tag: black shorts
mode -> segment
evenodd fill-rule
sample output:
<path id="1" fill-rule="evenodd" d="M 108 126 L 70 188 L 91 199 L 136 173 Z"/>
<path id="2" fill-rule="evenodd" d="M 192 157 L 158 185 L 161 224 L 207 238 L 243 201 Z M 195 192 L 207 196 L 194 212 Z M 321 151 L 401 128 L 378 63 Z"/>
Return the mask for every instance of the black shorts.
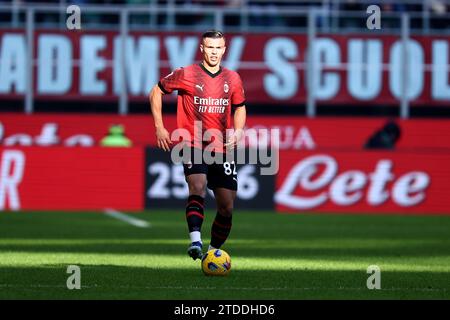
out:
<path id="1" fill-rule="evenodd" d="M 207 187 L 212 190 L 216 188 L 223 188 L 228 189 L 233 191 L 237 191 L 237 171 L 235 161 L 223 161 L 223 163 L 217 163 L 207 164 L 202 161 L 202 163 L 191 163 L 195 161 L 192 161 L 183 165 L 184 171 L 186 177 L 192 174 L 206 174 L 207 178 Z"/>

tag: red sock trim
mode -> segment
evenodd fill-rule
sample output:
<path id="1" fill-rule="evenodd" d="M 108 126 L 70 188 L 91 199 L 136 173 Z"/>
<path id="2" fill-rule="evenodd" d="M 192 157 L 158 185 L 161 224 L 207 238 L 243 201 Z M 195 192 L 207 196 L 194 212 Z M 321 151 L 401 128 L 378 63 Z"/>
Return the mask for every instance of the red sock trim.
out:
<path id="1" fill-rule="evenodd" d="M 223 236 L 216 233 L 217 232 L 212 232 L 212 236 L 216 237 L 220 239 L 225 240 L 227 239 L 227 236 Z"/>
<path id="2" fill-rule="evenodd" d="M 186 216 L 187 217 L 191 217 L 189 216 L 195 215 L 203 219 L 204 219 L 204 216 L 199 213 L 194 211 L 191 211 L 187 213 Z"/>
<path id="3" fill-rule="evenodd" d="M 232 225 L 231 224 L 227 225 L 220 224 L 219 222 L 215 221 L 214 220 L 214 224 L 222 228 L 226 229 L 230 229 Z"/>
<path id="4" fill-rule="evenodd" d="M 192 200 L 188 203 L 188 207 L 189 206 L 194 203 L 201 207 L 202 208 L 204 208 L 204 205 L 194 200 Z"/>

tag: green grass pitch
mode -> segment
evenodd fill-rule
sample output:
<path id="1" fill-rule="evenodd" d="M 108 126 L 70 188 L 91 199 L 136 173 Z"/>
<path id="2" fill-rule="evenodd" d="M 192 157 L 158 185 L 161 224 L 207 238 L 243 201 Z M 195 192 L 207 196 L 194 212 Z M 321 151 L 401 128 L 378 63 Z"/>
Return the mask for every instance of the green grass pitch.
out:
<path id="1" fill-rule="evenodd" d="M 183 212 L 158 210 L 138 214 L 134 217 L 151 222 L 151 228 L 138 228 L 100 213 L 66 213 L 60 212 L 0 213 L 0 299 L 247 299 L 450 299 L 450 216 L 362 215 L 337 215 L 311 214 L 283 215 L 270 212 L 245 212 L 236 210 L 231 235 L 224 248 L 232 257 L 232 270 L 228 277 L 220 278 L 203 276 L 199 261 L 194 261 L 185 254 L 188 245 L 187 228 Z M 78 265 L 81 269 L 81 290 L 69 290 L 66 285 L 68 265 Z M 378 265 L 381 270 L 381 290 L 369 290 L 366 286 L 368 265 Z M 203 240 L 207 245 L 214 212 L 208 211 L 203 227 Z"/>

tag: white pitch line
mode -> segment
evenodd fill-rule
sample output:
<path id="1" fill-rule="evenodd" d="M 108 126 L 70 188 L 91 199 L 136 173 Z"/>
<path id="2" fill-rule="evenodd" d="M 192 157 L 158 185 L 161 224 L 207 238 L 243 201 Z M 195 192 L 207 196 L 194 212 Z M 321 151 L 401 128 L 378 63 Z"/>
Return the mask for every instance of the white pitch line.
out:
<path id="1" fill-rule="evenodd" d="M 149 228 L 152 226 L 149 222 L 132 217 L 129 216 L 123 213 L 113 209 L 104 209 L 104 214 L 109 216 L 137 227 L 144 228 Z"/>

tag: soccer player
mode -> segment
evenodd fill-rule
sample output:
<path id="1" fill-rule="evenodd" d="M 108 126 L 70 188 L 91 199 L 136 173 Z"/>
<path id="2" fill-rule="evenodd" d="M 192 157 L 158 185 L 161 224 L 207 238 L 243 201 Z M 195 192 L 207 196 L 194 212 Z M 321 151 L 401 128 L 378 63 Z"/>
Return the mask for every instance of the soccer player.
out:
<path id="1" fill-rule="evenodd" d="M 162 116 L 162 96 L 178 89 L 177 108 L 177 127 L 188 130 L 192 137 L 195 137 L 196 124 L 201 123 L 203 132 L 209 129 L 218 129 L 221 135 L 214 136 L 216 145 L 215 150 L 223 155 L 228 151 L 234 149 L 237 143 L 242 137 L 246 119 L 245 97 L 241 78 L 237 73 L 221 66 L 221 61 L 226 49 L 224 36 L 222 32 L 212 30 L 204 33 L 201 40 L 200 49 L 202 56 L 202 62 L 177 69 L 160 80 L 158 84 L 154 86 L 149 96 L 151 109 L 154 119 L 158 147 L 166 151 L 170 151 L 171 142 L 169 133 L 164 126 Z M 188 253 L 194 260 L 203 256 L 202 250 L 201 229 L 204 218 L 204 199 L 207 187 L 214 192 L 217 208 L 217 212 L 211 230 L 211 240 L 208 250 L 221 247 L 228 237 L 231 229 L 233 205 L 237 190 L 237 175 L 234 161 L 229 162 L 206 164 L 202 156 L 202 161 L 198 163 L 194 162 L 183 163 L 184 171 L 189 190 L 186 209 L 186 217 L 191 243 L 188 249 Z M 205 141 L 196 141 L 192 138 L 190 145 L 201 150 L 205 148 Z M 233 121 L 234 129 L 233 135 L 226 140 L 226 130 L 231 128 L 232 111 L 234 111 Z"/>

